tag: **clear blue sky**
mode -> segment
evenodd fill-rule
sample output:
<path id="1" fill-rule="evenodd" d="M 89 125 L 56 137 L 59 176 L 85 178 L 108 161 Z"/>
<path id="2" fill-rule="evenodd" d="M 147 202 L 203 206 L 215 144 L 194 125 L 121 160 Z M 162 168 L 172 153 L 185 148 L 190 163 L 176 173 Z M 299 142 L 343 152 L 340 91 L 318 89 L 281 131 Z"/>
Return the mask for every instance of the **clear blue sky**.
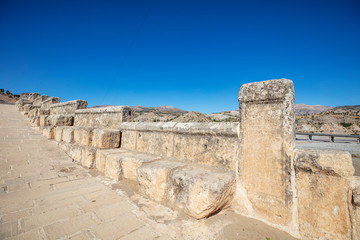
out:
<path id="1" fill-rule="evenodd" d="M 149 106 L 170 105 L 183 109 L 209 113 L 235 109 L 238 105 L 237 97 L 239 89 L 243 83 L 280 78 L 288 78 L 294 80 L 297 103 L 329 105 L 360 105 L 360 0 L 319 1 L 315 0 L 257 1 L 193 0 L 171 1 L 166 0 L 144 1 L 75 1 L 0 0 L 0 88 L 8 89 L 14 93 L 35 92 L 59 97 L 64 101 L 79 99 L 87 100 L 90 105 L 138 105 Z"/>

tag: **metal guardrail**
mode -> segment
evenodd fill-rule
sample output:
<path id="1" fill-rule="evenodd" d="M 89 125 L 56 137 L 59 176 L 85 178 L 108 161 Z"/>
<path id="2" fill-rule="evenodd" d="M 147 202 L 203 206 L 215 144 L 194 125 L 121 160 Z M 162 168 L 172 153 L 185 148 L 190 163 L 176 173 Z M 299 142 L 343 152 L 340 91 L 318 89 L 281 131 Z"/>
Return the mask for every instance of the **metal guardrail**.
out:
<path id="1" fill-rule="evenodd" d="M 360 135 L 348 135 L 334 134 L 318 133 L 303 133 L 297 132 L 296 135 L 307 135 L 309 140 L 311 141 L 313 136 L 328 136 L 331 143 L 335 141 L 335 137 L 353 138 L 355 138 L 357 139 L 357 143 L 360 143 Z"/>

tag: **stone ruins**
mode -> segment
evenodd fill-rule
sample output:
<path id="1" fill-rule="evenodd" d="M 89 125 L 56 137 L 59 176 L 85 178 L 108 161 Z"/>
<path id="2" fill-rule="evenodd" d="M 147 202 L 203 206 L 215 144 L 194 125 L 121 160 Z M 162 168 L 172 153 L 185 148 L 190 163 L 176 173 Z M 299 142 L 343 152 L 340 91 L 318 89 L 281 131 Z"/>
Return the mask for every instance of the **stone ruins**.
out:
<path id="1" fill-rule="evenodd" d="M 30 121 L 41 129 L 44 136 L 58 142 L 58 146 L 62 149 L 75 161 L 87 168 L 95 168 L 109 178 L 117 180 L 126 179 L 135 180 L 142 194 L 153 200 L 174 208 L 197 219 L 208 217 L 229 206 L 240 214 L 260 220 L 286 231 L 296 237 L 304 239 L 360 239 L 360 179 L 355 176 L 351 156 L 348 152 L 316 150 L 296 150 L 294 120 L 294 89 L 292 80 L 279 79 L 246 84 L 241 87 L 238 98 L 240 106 L 240 123 L 184 123 L 166 122 L 146 123 L 132 122 L 133 116 L 132 108 L 126 106 L 89 108 L 86 101 L 78 100 L 60 103 L 60 99 L 36 93 L 23 93 L 16 105 L 19 110 L 29 117 Z"/>

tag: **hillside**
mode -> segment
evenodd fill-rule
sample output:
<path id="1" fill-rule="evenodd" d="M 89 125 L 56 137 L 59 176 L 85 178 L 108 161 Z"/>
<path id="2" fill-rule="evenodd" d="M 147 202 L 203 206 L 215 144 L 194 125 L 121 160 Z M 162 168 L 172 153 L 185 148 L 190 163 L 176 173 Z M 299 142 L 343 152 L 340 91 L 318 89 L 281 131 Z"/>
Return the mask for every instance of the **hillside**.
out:
<path id="1" fill-rule="evenodd" d="M 297 104 L 295 105 L 296 121 L 296 132 L 303 132 L 328 133 L 347 134 L 360 134 L 360 105 L 348 106 L 328 107 L 330 106 Z M 239 110 L 227 111 L 205 115 L 198 112 L 189 112 L 169 106 L 153 107 L 148 107 L 136 106 L 132 108 L 135 110 L 135 121 L 144 122 L 207 122 L 236 122 L 240 121 Z"/>
<path id="2" fill-rule="evenodd" d="M 335 107 L 328 111 L 322 112 L 317 114 L 303 115 L 296 116 L 296 131 L 301 132 L 329 133 L 346 134 L 353 134 L 360 135 L 360 105 L 355 105 L 353 106 L 341 106 Z"/>
<path id="3" fill-rule="evenodd" d="M 298 115 L 316 114 L 323 112 L 328 111 L 334 108 L 330 106 L 315 105 L 297 104 L 295 104 L 295 114 Z"/>
<path id="4" fill-rule="evenodd" d="M 0 92 L 0 104 L 12 104 L 16 102 L 19 99 L 19 95 L 8 94 Z"/>

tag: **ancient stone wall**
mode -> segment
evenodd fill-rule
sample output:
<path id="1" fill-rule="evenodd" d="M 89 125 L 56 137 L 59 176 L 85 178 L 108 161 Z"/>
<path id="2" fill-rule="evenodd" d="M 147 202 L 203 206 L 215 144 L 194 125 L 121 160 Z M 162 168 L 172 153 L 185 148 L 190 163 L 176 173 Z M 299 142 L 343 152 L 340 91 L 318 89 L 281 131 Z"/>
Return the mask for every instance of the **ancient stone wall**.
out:
<path id="1" fill-rule="evenodd" d="M 296 188 L 298 199 L 298 206 L 297 210 L 299 227 L 299 231 L 305 239 L 351 239 L 352 231 L 351 214 L 353 179 L 354 170 L 350 153 L 338 151 L 310 150 L 297 150 L 295 159 L 296 181 Z"/>
<path id="2" fill-rule="evenodd" d="M 164 123 L 148 123 L 128 122 L 121 125 L 122 138 L 121 139 L 121 147 L 125 149 L 156 154 L 166 157 L 172 157 L 179 160 L 235 170 L 238 147 L 238 135 L 237 131 L 240 123 L 176 123 L 172 122 Z"/>
<path id="3" fill-rule="evenodd" d="M 41 96 L 35 99 L 32 104 L 34 105 L 32 106 L 41 107 L 43 101 L 47 100 L 48 98 L 49 100 L 49 96 L 47 95 L 41 95 Z"/>
<path id="4" fill-rule="evenodd" d="M 297 237 L 305 239 L 360 239 L 360 179 L 355 178 L 350 153 L 335 151 L 296 150 L 295 146 L 294 117 L 294 88 L 291 80 L 280 79 L 246 84 L 241 87 L 238 98 L 240 106 L 240 123 L 145 123 L 131 122 L 133 114 L 130 107 L 123 106 L 86 109 L 87 103 L 82 99 L 58 104 L 53 97 L 43 101 L 40 107 L 33 104 L 36 94 L 24 94 L 17 104 L 18 108 L 27 112 L 32 119 L 40 116 L 39 124 L 47 138 L 56 140 L 61 148 L 75 161 L 87 168 L 95 168 L 106 176 L 115 180 L 128 179 L 136 181 L 140 192 L 153 200 L 173 207 L 197 219 L 208 217 L 226 207 L 231 207 L 238 213 L 261 220 L 286 231 Z"/>
<path id="5" fill-rule="evenodd" d="M 133 120 L 132 109 L 128 107 L 124 106 L 109 106 L 111 107 L 94 108 L 80 109 L 75 111 L 75 115 L 76 115 L 75 119 L 74 126 L 81 127 L 106 128 L 120 128 L 122 122 L 127 122 Z"/>
<path id="6" fill-rule="evenodd" d="M 87 102 L 83 100 L 72 100 L 74 101 L 70 101 L 61 103 L 54 104 L 50 106 L 50 114 L 53 115 L 71 115 L 75 114 L 75 111 L 79 109 L 83 109 L 87 107 Z"/>

